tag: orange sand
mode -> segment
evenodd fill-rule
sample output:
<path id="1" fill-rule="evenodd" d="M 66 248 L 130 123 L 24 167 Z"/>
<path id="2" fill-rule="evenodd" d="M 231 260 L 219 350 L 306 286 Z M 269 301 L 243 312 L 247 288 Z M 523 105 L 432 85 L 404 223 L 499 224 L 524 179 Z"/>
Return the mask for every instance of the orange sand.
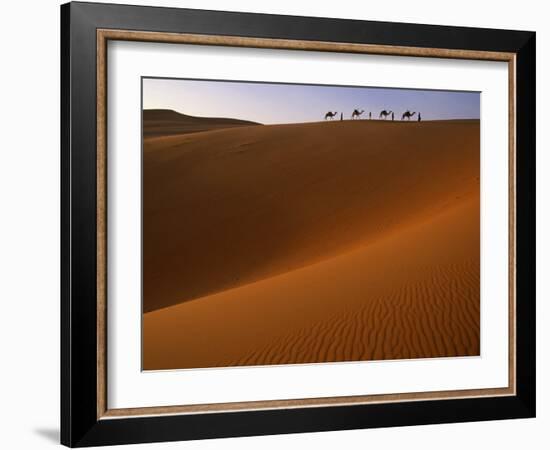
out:
<path id="1" fill-rule="evenodd" d="M 479 121 L 459 121 L 408 123 L 369 121 L 267 126 L 250 126 L 144 140 L 144 369 L 157 369 L 470 355 L 479 355 Z"/>

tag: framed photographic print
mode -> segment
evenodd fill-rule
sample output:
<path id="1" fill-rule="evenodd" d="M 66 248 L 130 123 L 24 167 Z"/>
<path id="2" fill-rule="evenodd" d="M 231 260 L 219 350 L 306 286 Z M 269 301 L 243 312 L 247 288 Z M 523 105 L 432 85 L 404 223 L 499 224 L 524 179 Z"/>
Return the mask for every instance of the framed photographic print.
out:
<path id="1" fill-rule="evenodd" d="M 62 203 L 61 441 L 69 447 L 535 417 L 535 35 L 529 32 L 69 2 L 61 7 L 62 111 L 61 199 Z"/>

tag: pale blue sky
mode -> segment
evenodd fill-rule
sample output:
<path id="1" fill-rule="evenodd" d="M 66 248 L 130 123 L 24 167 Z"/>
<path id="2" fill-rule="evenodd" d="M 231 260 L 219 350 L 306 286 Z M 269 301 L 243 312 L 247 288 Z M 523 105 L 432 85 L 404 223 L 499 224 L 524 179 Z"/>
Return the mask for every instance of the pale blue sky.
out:
<path id="1" fill-rule="evenodd" d="M 324 114 L 330 110 L 344 113 L 344 118 L 348 118 L 355 108 L 367 111 L 362 117 L 366 118 L 370 110 L 376 118 L 382 109 L 393 110 L 397 121 L 405 110 L 420 111 L 424 120 L 436 120 L 480 117 L 480 93 L 472 92 L 421 90 L 386 88 L 352 87 L 219 81 L 143 78 L 143 109 L 171 109 L 184 114 L 207 117 L 227 117 L 254 121 L 266 124 L 309 122 L 323 120 Z"/>

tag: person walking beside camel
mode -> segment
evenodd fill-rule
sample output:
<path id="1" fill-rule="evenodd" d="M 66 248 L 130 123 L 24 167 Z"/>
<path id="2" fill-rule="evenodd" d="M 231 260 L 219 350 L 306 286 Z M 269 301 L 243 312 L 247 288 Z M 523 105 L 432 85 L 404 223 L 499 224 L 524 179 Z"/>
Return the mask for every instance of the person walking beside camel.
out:
<path id="1" fill-rule="evenodd" d="M 418 114 L 418 122 L 421 122 L 422 118 L 421 117 L 420 111 Z"/>

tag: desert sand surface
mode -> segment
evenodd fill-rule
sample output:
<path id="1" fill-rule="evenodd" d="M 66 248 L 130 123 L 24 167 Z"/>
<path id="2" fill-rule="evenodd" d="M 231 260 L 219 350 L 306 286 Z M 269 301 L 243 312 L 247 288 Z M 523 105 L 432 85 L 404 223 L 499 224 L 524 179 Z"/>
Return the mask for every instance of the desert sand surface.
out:
<path id="1" fill-rule="evenodd" d="M 164 136 L 182 134 L 239 126 L 248 125 L 259 125 L 259 123 L 229 118 L 208 118 L 191 116 L 179 113 L 172 110 L 160 109 L 148 109 L 143 111 L 143 137 Z"/>
<path id="2" fill-rule="evenodd" d="M 285 125 L 250 126 L 144 139 L 144 280 L 143 369 L 162 369 L 479 355 L 479 121 L 389 122 L 367 120 Z"/>

